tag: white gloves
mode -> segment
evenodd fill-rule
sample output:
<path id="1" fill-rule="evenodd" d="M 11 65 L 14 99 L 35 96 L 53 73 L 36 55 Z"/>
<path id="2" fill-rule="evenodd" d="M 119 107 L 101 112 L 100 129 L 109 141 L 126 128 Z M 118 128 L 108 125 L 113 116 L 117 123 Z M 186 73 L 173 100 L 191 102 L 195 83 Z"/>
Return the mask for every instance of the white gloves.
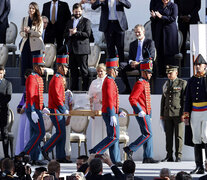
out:
<path id="1" fill-rule="evenodd" d="M 49 109 L 45 107 L 42 111 L 43 112 L 43 116 L 46 116 L 44 117 L 49 118 L 49 115 L 46 115 L 50 113 Z"/>
<path id="2" fill-rule="evenodd" d="M 110 125 L 112 126 L 116 126 L 117 124 L 117 120 L 115 116 L 111 116 L 110 119 Z"/>
<path id="3" fill-rule="evenodd" d="M 69 114 L 69 110 L 65 109 L 67 110 L 63 113 L 65 114 Z"/>
<path id="4" fill-rule="evenodd" d="M 39 116 L 38 115 L 34 110 L 31 114 L 31 117 L 34 123 L 38 123 Z"/>
<path id="5" fill-rule="evenodd" d="M 49 109 L 45 107 L 42 111 L 43 113 L 48 114 L 50 113 Z"/>
<path id="6" fill-rule="evenodd" d="M 127 116 L 126 112 L 122 111 L 119 115 L 121 117 L 126 117 Z"/>
<path id="7" fill-rule="evenodd" d="M 138 117 L 143 117 L 147 114 L 143 111 L 140 111 L 138 114 Z"/>

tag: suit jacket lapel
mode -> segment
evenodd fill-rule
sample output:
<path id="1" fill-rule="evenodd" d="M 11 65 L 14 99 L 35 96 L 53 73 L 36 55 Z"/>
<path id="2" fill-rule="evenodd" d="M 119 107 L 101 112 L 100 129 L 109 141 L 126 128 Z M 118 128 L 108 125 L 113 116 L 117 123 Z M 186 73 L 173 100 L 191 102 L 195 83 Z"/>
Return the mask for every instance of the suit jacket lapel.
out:
<path id="1" fill-rule="evenodd" d="M 178 85 L 178 78 L 176 78 L 173 82 L 172 86 L 175 87 Z"/>
<path id="2" fill-rule="evenodd" d="M 83 21 L 83 16 L 82 16 L 78 23 L 76 27 L 78 30 L 81 26 Z"/>
<path id="3" fill-rule="evenodd" d="M 145 38 L 142 45 L 142 56 L 145 52 L 146 48 L 146 38 Z M 144 58 L 144 57 L 143 56 L 143 58 Z"/>
<path id="4" fill-rule="evenodd" d="M 136 39 L 134 48 L 135 52 L 135 59 L 137 55 L 138 42 L 138 39 Z"/>
<path id="5" fill-rule="evenodd" d="M 58 10 L 57 15 L 57 19 L 58 21 L 58 17 L 61 16 L 59 14 L 61 9 L 62 9 L 60 1 L 58 1 L 58 7 L 57 11 Z"/>
<path id="6" fill-rule="evenodd" d="M 1 87 L 5 87 L 5 79 L 3 78 L 1 83 L 0 86 Z"/>

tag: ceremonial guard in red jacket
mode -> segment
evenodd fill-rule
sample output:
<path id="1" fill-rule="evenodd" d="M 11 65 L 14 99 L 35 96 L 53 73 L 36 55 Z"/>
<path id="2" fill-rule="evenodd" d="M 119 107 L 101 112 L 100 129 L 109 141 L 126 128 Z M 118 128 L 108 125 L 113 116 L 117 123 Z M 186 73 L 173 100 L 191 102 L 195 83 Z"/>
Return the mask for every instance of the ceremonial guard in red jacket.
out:
<path id="1" fill-rule="evenodd" d="M 98 144 L 93 148 L 89 150 L 90 154 L 93 153 L 102 154 L 109 148 L 110 155 L 112 162 L 118 166 L 122 165 L 120 157 L 119 138 L 119 126 L 118 115 L 123 116 L 127 115 L 123 112 L 119 112 L 119 94 L 117 86 L 115 82 L 115 78 L 118 74 L 117 68 L 118 64 L 118 58 L 110 58 L 112 59 L 107 59 L 106 63 L 107 71 L 108 76 L 105 79 L 103 83 L 102 90 L 102 115 L 106 125 L 107 131 L 107 137 L 104 139 Z"/>
<path id="2" fill-rule="evenodd" d="M 151 103 L 150 90 L 150 86 L 149 81 L 152 75 L 152 62 L 150 59 L 149 61 L 145 61 L 140 64 L 141 76 L 141 77 L 136 83 L 134 86 L 129 98 L 130 103 L 135 113 L 139 115 L 135 117 L 137 120 L 142 134 L 132 143 L 130 145 L 123 148 L 124 150 L 127 154 L 129 159 L 132 159 L 132 154 L 139 148 L 143 145 L 144 151 L 143 158 L 144 156 L 143 163 L 158 163 L 158 161 L 153 159 L 153 147 L 152 138 L 151 117 Z"/>
<path id="3" fill-rule="evenodd" d="M 20 154 L 20 156 L 25 156 L 23 155 L 27 154 L 31 156 L 31 160 L 33 160 L 33 164 L 41 165 L 40 161 L 38 161 L 38 157 L 40 152 L 40 148 L 39 145 L 45 134 L 45 129 L 42 115 L 43 105 L 43 96 L 44 86 L 42 77 L 41 77 L 44 73 L 44 65 L 43 56 L 41 55 L 34 55 L 33 58 L 33 67 L 34 73 L 33 71 L 31 75 L 29 75 L 26 81 L 26 113 L 28 118 L 30 122 L 31 133 L 31 137 L 29 141 L 24 149 Z"/>
<path id="4" fill-rule="evenodd" d="M 50 82 L 49 87 L 49 91 L 48 95 L 49 97 L 49 101 L 48 105 L 51 113 L 64 114 L 69 114 L 69 112 L 66 108 L 64 104 L 65 102 L 65 93 L 64 76 L 67 74 L 68 70 L 67 55 L 58 55 L 57 58 L 56 62 L 57 66 L 57 72 L 53 77 Z M 56 147 L 56 160 L 61 163 L 67 163 L 71 162 L 66 159 L 65 149 L 66 133 L 65 125 L 66 121 L 65 120 L 65 116 L 56 116 L 52 115 L 51 118 L 52 122 L 56 129 L 56 132 L 44 146 L 43 145 L 42 152 L 43 156 L 48 160 L 50 160 L 46 153 L 46 152 L 51 152 L 55 145 Z"/>

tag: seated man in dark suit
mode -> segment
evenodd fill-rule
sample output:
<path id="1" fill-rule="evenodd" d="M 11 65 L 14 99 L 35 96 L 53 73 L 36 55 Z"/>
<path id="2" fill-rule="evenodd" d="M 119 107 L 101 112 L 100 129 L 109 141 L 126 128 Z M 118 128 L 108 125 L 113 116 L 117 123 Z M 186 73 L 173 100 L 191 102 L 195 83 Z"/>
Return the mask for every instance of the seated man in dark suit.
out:
<path id="1" fill-rule="evenodd" d="M 128 71 L 132 71 L 138 69 L 139 71 L 139 66 L 140 62 L 150 58 L 153 60 L 155 55 L 155 49 L 154 42 L 150 39 L 146 39 L 145 36 L 145 30 L 143 25 L 139 25 L 139 24 L 135 26 L 134 31 L 137 38 L 136 40 L 130 43 L 129 54 L 129 60 L 127 66 L 126 63 L 121 63 L 120 68 L 121 68 L 120 75 L 126 87 L 125 91 L 122 93 L 126 94 L 130 94 L 131 92 L 131 88 L 128 81 L 126 72 Z"/>

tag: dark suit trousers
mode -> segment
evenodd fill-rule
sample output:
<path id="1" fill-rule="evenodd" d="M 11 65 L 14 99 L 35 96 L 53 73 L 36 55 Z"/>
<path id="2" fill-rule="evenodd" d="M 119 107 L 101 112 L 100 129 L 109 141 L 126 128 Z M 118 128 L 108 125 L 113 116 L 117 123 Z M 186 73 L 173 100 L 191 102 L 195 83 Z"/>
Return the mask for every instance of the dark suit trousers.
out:
<path id="1" fill-rule="evenodd" d="M 126 63 L 122 63 L 120 64 L 121 70 L 119 73 L 123 82 L 124 82 L 126 89 L 124 90 L 130 93 L 131 92 L 131 88 L 129 83 L 127 74 L 125 73 L 128 71 L 138 70 L 139 68 L 139 66 L 136 70 L 136 68 L 132 68 L 130 64 Z"/>
<path id="2" fill-rule="evenodd" d="M 165 129 L 166 139 L 166 147 L 167 155 L 168 157 L 172 157 L 173 153 L 173 134 L 175 134 L 175 156 L 181 158 L 182 156 L 183 139 L 184 133 L 184 124 L 185 123 L 181 122 L 180 117 L 165 117 L 164 120 Z"/>
<path id="3" fill-rule="evenodd" d="M 83 83 L 82 84 L 82 89 L 83 91 L 87 91 L 88 89 L 88 83 L 89 79 L 88 72 L 88 54 L 82 55 L 70 53 L 70 67 L 72 82 L 71 89 L 72 91 L 77 90 L 79 90 L 79 86 L 78 85 L 79 83 L 78 79 L 79 75 L 79 71 L 78 67 L 80 67 L 80 70 Z"/>
<path id="4" fill-rule="evenodd" d="M 121 28 L 119 24 L 118 20 L 116 21 L 108 21 L 108 27 L 106 32 L 104 32 L 105 37 L 107 45 L 107 49 L 108 55 L 109 58 L 113 58 L 116 57 L 116 51 L 115 46 L 117 49 L 119 58 L 119 62 L 124 62 L 124 39 L 125 33 Z"/>
<path id="5" fill-rule="evenodd" d="M 2 140 L 4 155 L 6 157 L 8 157 L 8 130 L 6 126 L 7 125 L 8 111 L 8 107 L 2 107 L 4 108 L 0 108 L 0 129 Z"/>
<path id="6" fill-rule="evenodd" d="M 61 49 L 59 48 L 62 47 L 63 43 L 63 32 L 60 32 L 58 28 L 56 23 L 54 24 L 50 24 L 52 23 L 48 24 L 48 26 L 45 32 L 44 41 L 44 43 L 50 43 L 54 44 L 56 41 L 57 46 L 57 50 Z"/>
<path id="7" fill-rule="evenodd" d="M 7 25 L 7 21 L 2 22 L 4 23 L 0 23 L 0 43 L 6 44 L 6 33 Z"/>

